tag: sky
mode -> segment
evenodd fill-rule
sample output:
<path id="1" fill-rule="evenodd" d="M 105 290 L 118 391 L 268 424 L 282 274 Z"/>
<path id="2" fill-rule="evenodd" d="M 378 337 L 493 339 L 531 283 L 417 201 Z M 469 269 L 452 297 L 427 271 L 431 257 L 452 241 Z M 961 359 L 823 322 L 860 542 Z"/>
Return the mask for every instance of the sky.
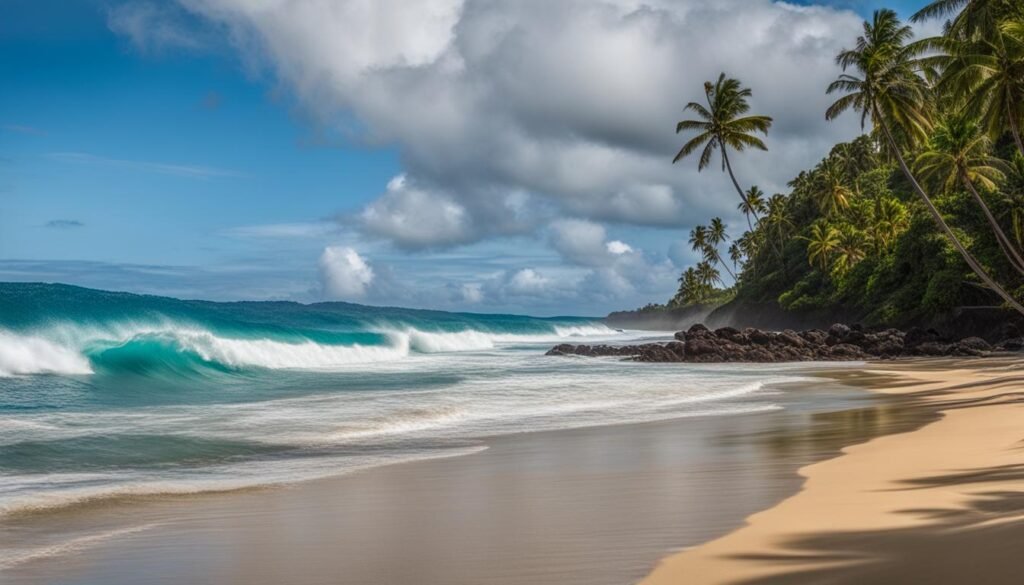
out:
<path id="1" fill-rule="evenodd" d="M 673 132 L 687 102 L 702 98 L 702 83 L 724 71 L 753 89 L 753 110 L 775 117 L 766 152 L 741 153 L 733 161 L 740 183 L 780 193 L 789 179 L 861 131 L 856 115 L 826 123 L 824 87 L 839 74 L 832 57 L 855 39 L 864 17 L 884 3 L 853 0 L 823 4 L 741 0 L 11 0 L 3 0 L 0 17 L 0 281 L 62 282 L 97 288 L 216 300 L 344 300 L 369 304 L 543 315 L 597 315 L 671 298 L 679 272 L 697 259 L 686 243 L 689 229 L 720 215 L 735 236 L 745 226 L 732 185 L 716 164 L 698 174 L 695 159 L 670 164 L 683 139 Z M 905 17 L 918 3 L 890 2 Z"/>

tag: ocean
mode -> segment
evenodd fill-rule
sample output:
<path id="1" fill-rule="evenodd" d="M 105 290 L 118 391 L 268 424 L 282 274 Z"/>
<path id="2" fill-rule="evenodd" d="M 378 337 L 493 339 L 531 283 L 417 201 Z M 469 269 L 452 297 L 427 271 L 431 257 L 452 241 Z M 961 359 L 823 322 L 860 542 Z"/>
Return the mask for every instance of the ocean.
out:
<path id="1" fill-rule="evenodd" d="M 800 380 L 796 366 L 641 364 L 616 359 L 547 357 L 542 354 L 556 342 L 623 343 L 668 337 L 663 333 L 613 330 L 596 319 L 575 317 L 541 318 L 372 307 L 345 303 L 233 302 L 188 301 L 47 284 L 0 284 L 0 515 L 52 509 L 126 496 L 211 492 L 297 482 L 400 461 L 465 454 L 485 448 L 482 437 L 700 416 L 723 416 L 779 409 L 777 384 Z"/>

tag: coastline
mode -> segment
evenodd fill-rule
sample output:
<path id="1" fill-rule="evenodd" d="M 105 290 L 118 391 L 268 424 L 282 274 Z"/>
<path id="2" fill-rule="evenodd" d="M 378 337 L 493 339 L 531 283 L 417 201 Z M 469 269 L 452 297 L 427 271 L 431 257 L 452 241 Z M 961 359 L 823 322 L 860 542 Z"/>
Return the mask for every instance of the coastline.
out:
<path id="1" fill-rule="evenodd" d="M 149 498 L 114 502 L 19 519 L 5 529 L 7 535 L 42 534 L 54 526 L 76 528 L 77 539 L 58 545 L 51 556 L 42 555 L 8 568 L 4 576 L 12 583 L 138 583 L 142 571 L 146 583 L 217 582 L 276 583 L 326 583 L 343 573 L 351 582 L 484 583 L 620 583 L 637 581 L 667 550 L 701 543 L 735 529 L 748 514 L 770 507 L 799 488 L 798 467 L 835 455 L 842 446 L 926 423 L 898 399 L 881 399 L 832 380 L 859 376 L 847 366 L 808 372 L 810 380 L 780 389 L 790 402 L 784 410 L 724 416 L 701 416 L 656 422 L 530 433 L 485 439 L 486 450 L 456 457 L 400 463 L 285 487 L 198 496 Z"/>
<path id="2" fill-rule="evenodd" d="M 1024 414 L 1020 391 L 1024 378 L 1017 358 L 870 363 L 864 371 L 900 376 L 898 384 L 860 384 L 878 394 L 911 398 L 920 410 L 938 415 L 934 421 L 908 432 L 887 435 L 844 448 L 840 456 L 808 465 L 799 471 L 804 480 L 801 490 L 771 508 L 749 516 L 745 525 L 722 537 L 663 559 L 641 585 L 695 584 L 862 583 L 928 582 L 933 583 L 1018 583 L 1024 562 L 1019 560 L 1019 544 L 1024 538 L 1024 453 L 1020 423 Z"/>

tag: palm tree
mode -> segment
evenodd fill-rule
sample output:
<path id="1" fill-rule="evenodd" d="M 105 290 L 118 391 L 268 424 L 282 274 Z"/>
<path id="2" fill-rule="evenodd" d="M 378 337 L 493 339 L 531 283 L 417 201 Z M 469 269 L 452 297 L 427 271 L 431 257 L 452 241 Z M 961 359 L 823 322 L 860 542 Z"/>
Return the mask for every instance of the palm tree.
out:
<path id="1" fill-rule="evenodd" d="M 909 219 L 906 207 L 897 199 L 890 197 L 882 197 L 875 200 L 874 212 L 870 228 L 872 241 L 878 251 L 887 249 L 909 225 Z"/>
<path id="2" fill-rule="evenodd" d="M 741 240 L 736 240 L 728 247 L 728 253 L 735 269 L 738 269 L 740 263 L 744 257 L 744 253 Z"/>
<path id="3" fill-rule="evenodd" d="M 1024 155 L 1024 143 L 1021 126 L 1024 119 L 1024 34 L 1024 22 L 1007 22 L 989 34 L 965 40 L 947 39 L 938 43 L 948 54 L 931 59 L 944 68 L 938 84 L 939 89 L 954 96 L 962 101 L 964 111 L 980 114 L 982 124 L 993 140 L 1009 131 L 1019 150 Z"/>
<path id="4" fill-rule="evenodd" d="M 853 192 L 845 183 L 845 173 L 839 160 L 831 157 L 824 160 L 819 167 L 820 179 L 821 184 L 816 192 L 816 201 L 822 213 L 827 217 L 832 215 L 839 210 L 849 208 Z"/>
<path id="5" fill-rule="evenodd" d="M 707 228 L 703 225 L 699 225 L 691 230 L 689 237 L 689 243 L 693 251 L 701 252 L 705 256 L 708 245 Z"/>
<path id="6" fill-rule="evenodd" d="M 708 289 L 712 289 L 715 284 L 720 284 L 722 283 L 719 271 L 708 261 L 702 261 L 696 265 L 696 272 L 701 283 L 705 285 Z"/>
<path id="7" fill-rule="evenodd" d="M 760 219 L 759 215 L 765 211 L 764 193 L 754 184 L 745 194 L 745 196 L 737 208 L 746 216 L 748 227 L 752 232 L 755 226 L 751 222 L 751 216 L 754 216 L 754 223 L 759 223 Z"/>
<path id="8" fill-rule="evenodd" d="M 922 178 L 932 180 L 948 192 L 963 186 L 972 196 L 977 205 L 981 208 L 1004 254 L 1015 269 L 1024 274 L 1024 259 L 1001 227 L 974 185 L 980 185 L 988 191 L 996 191 L 998 182 L 1005 179 L 1006 164 L 990 154 L 990 140 L 981 130 L 977 123 L 963 115 L 950 117 L 937 127 L 929 143 L 930 148 L 918 156 L 916 165 Z"/>
<path id="9" fill-rule="evenodd" d="M 775 194 L 768 200 L 767 207 L 767 213 L 765 221 L 767 227 L 770 235 L 775 237 L 781 245 L 789 235 L 794 225 L 786 209 L 787 197 L 781 194 Z"/>
<path id="10" fill-rule="evenodd" d="M 703 146 L 697 169 L 702 170 L 709 165 L 715 151 L 720 149 L 723 171 L 727 171 L 741 200 L 746 201 L 746 197 L 735 176 L 728 157 L 729 147 L 742 153 L 747 147 L 768 150 L 763 141 L 753 134 L 760 133 L 766 135 L 773 122 L 771 117 L 759 115 L 744 116 L 750 109 L 747 99 L 752 95 L 751 89 L 742 87 L 740 82 L 722 73 L 716 83 L 705 82 L 704 88 L 707 106 L 694 102 L 688 103 L 684 109 L 694 111 L 700 119 L 696 120 L 684 120 L 677 123 L 676 134 L 685 131 L 696 131 L 700 133 L 685 143 L 673 159 L 674 163 L 691 154 Z"/>
<path id="11" fill-rule="evenodd" d="M 839 274 L 845 274 L 854 266 L 866 257 L 866 241 L 863 233 L 859 231 L 851 229 L 840 231 L 838 242 L 835 248 L 835 260 L 834 265 Z"/>
<path id="12" fill-rule="evenodd" d="M 840 233 L 836 228 L 818 223 L 812 226 L 810 236 L 805 238 L 808 242 L 808 260 L 811 266 L 816 266 L 823 272 L 827 270 L 833 253 L 839 245 L 840 241 Z"/>
<path id="13" fill-rule="evenodd" d="M 1007 192 L 1002 193 L 1003 199 L 1008 208 L 1005 214 L 1009 215 L 1014 234 L 1015 240 L 1018 246 L 1024 246 L 1024 190 L 1018 186 L 1024 185 L 1024 156 L 1016 155 L 1009 166 L 1018 188 L 1014 189 L 1008 189 Z"/>
<path id="14" fill-rule="evenodd" d="M 722 218 L 716 217 L 711 219 L 710 226 L 706 232 L 708 247 L 707 255 L 714 263 L 719 264 L 724 267 L 735 282 L 736 276 L 730 269 L 727 264 L 722 261 L 718 246 L 729 239 Z"/>
<path id="15" fill-rule="evenodd" d="M 705 288 L 701 282 L 696 270 L 691 267 L 685 270 L 681 275 L 679 279 L 680 286 L 677 293 L 671 302 L 673 305 L 682 306 L 701 302 L 706 296 Z"/>
<path id="16" fill-rule="evenodd" d="M 1020 7 L 1012 0 L 934 0 L 912 15 L 911 20 L 916 23 L 935 18 L 947 18 L 947 29 L 949 37 L 966 38 L 993 33 L 1000 20 L 1011 14 L 1020 14 Z"/>
<path id="17" fill-rule="evenodd" d="M 931 127 L 928 108 L 929 101 L 924 82 L 916 73 L 916 56 L 924 48 L 905 45 L 913 36 L 911 29 L 900 22 L 894 11 L 884 9 L 875 12 L 872 22 L 864 22 L 864 34 L 858 38 L 855 49 L 841 51 L 836 60 L 845 72 L 828 87 L 827 93 L 847 92 L 826 111 L 826 118 L 832 120 L 851 108 L 861 112 L 862 127 L 869 117 L 875 127 L 881 130 L 891 151 L 903 172 L 937 224 L 978 277 L 1007 303 L 1019 312 L 1024 313 L 1024 307 L 999 285 L 967 250 L 946 223 L 943 217 L 911 172 L 889 126 L 893 124 L 899 127 L 910 141 L 921 141 Z M 861 76 L 844 73 L 849 69 L 855 69 Z"/>

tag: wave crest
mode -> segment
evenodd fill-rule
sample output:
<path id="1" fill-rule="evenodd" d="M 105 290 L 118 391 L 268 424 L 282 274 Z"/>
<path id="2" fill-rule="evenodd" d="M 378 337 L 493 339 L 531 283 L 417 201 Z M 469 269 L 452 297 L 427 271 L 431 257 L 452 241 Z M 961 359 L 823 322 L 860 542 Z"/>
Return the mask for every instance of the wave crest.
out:
<path id="1" fill-rule="evenodd" d="M 89 362 L 83 355 L 74 350 L 39 336 L 13 334 L 0 329 L 0 377 L 45 373 L 73 375 L 94 373 Z"/>
<path id="2" fill-rule="evenodd" d="M 306 337 L 279 339 L 265 333 L 253 338 L 226 336 L 200 326 L 164 322 L 156 324 L 123 323 L 106 327 L 63 325 L 31 333 L 12 332 L 0 329 L 0 377 L 48 373 L 68 375 L 92 374 L 95 370 L 146 373 L 156 370 L 170 370 L 183 374 L 204 367 L 222 370 L 236 370 L 250 368 L 283 369 L 325 369 L 399 360 L 413 353 L 430 354 L 490 350 L 502 344 L 549 343 L 568 337 L 595 336 L 614 336 L 617 332 L 599 324 L 590 325 L 554 326 L 546 333 L 501 333 L 468 328 L 457 331 L 432 331 L 411 327 L 376 327 L 382 340 L 381 344 L 363 343 L 335 344 L 315 341 Z"/>

